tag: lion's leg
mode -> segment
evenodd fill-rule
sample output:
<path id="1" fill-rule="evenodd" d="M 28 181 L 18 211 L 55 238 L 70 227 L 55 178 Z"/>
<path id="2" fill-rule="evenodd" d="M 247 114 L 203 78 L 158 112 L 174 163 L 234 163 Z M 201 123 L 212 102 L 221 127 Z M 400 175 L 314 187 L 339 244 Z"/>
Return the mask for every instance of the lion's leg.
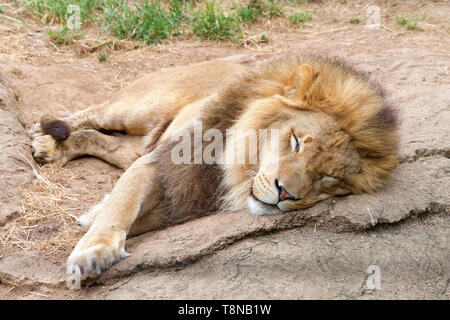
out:
<path id="1" fill-rule="evenodd" d="M 93 156 L 101 159 L 120 168 L 128 168 L 138 156 L 138 151 L 140 147 L 142 138 L 141 136 L 123 135 L 112 136 L 103 134 L 95 130 L 89 129 L 87 130 L 79 130 L 74 132 L 65 140 L 61 142 L 55 141 L 50 135 L 46 135 L 35 138 L 32 143 L 33 155 L 36 160 L 41 163 L 56 161 L 64 165 L 69 161 L 75 158 L 85 155 Z"/>
<path id="2" fill-rule="evenodd" d="M 102 104 L 100 105 L 92 106 L 85 109 L 79 111 L 67 117 L 60 119 L 69 124 L 70 128 L 74 131 L 82 129 L 93 129 L 100 130 L 102 129 L 101 125 L 98 120 L 101 116 L 106 111 L 109 106 L 108 104 Z"/>
<path id="3" fill-rule="evenodd" d="M 84 129 L 90 129 L 114 131 L 124 131 L 129 134 L 144 135 L 148 129 L 148 124 L 142 119 L 152 119 L 151 115 L 156 109 L 144 104 L 129 105 L 125 106 L 119 102 L 100 105 L 91 107 L 80 111 L 68 117 L 61 119 L 67 123 L 73 131 Z"/>
<path id="4" fill-rule="evenodd" d="M 136 219 L 132 225 L 128 234 L 130 236 L 136 236 L 143 233 L 150 231 L 159 229 L 162 224 L 162 220 L 164 212 L 164 208 L 162 203 L 152 209 L 150 213 L 146 212 L 142 212 L 142 214 Z"/>
<path id="5" fill-rule="evenodd" d="M 117 104 L 96 106 L 81 111 L 69 117 L 58 120 L 47 116 L 42 117 L 40 124 L 32 128 L 30 133 L 34 138 L 32 144 L 36 161 L 43 163 L 56 161 L 65 164 L 72 159 L 84 155 L 90 155 L 104 160 L 120 168 L 126 168 L 140 155 L 149 151 L 149 147 L 142 149 L 142 138 L 149 132 L 151 133 L 146 140 L 146 145 L 155 144 L 170 122 L 172 114 L 168 112 L 156 112 L 154 107 L 142 106 L 124 108 Z M 103 134 L 99 131 L 123 131 L 128 134 L 112 136 Z"/>
<path id="6" fill-rule="evenodd" d="M 75 131 L 83 129 L 93 129 L 100 130 L 101 128 L 97 121 L 98 115 L 101 115 L 108 106 L 107 104 L 101 104 L 84 109 L 68 116 L 62 117 L 60 120 L 66 123 L 70 127 L 71 131 Z M 43 135 L 50 134 L 45 132 L 45 126 L 43 118 L 52 118 L 48 116 L 44 116 L 40 121 L 40 123 L 37 123 L 32 126 L 29 132 L 32 138 L 35 138 Z"/>
<path id="7" fill-rule="evenodd" d="M 40 123 L 33 126 L 30 131 L 30 135 L 35 138 L 41 135 L 50 134 L 57 140 L 59 139 L 51 133 L 46 132 L 46 123 L 50 123 L 50 127 L 55 125 L 51 122 L 59 121 L 58 125 L 62 125 L 66 124 L 72 132 L 85 129 L 94 129 L 100 131 L 122 131 L 134 135 L 146 135 L 149 129 L 149 125 L 166 121 L 173 118 L 177 112 L 177 108 L 169 108 L 158 103 L 138 104 L 124 105 L 124 101 L 117 102 L 109 103 L 93 106 L 77 112 L 69 116 L 58 119 L 47 116 L 42 117 Z"/>
<path id="8" fill-rule="evenodd" d="M 102 270 L 107 268 L 117 261 L 128 256 L 124 248 L 126 237 L 135 221 L 144 214 L 154 215 L 153 222 L 156 226 L 161 219 L 164 212 L 160 208 L 163 197 L 162 191 L 155 179 L 155 168 L 151 166 L 152 154 L 148 154 L 136 160 L 121 177 L 113 189 L 109 197 L 98 212 L 90 229 L 78 243 L 69 257 L 67 263 L 67 272 L 71 277 L 80 275 L 81 280 L 91 275 L 99 274 Z"/>
<path id="9" fill-rule="evenodd" d="M 132 225 L 128 234 L 130 236 L 134 236 L 153 230 L 158 229 L 161 225 L 161 216 L 163 208 L 155 207 L 152 210 L 151 214 L 142 214 L 136 219 Z M 86 213 L 79 217 L 77 221 L 77 225 L 85 232 L 89 230 L 98 214 L 102 211 L 103 207 L 110 196 L 110 194 L 106 194 L 99 203 L 95 205 Z"/>
<path id="10" fill-rule="evenodd" d="M 62 141 L 66 139 L 69 134 L 80 130 L 93 129 L 100 131 L 121 131 L 133 135 L 139 135 L 143 136 L 147 133 L 151 120 L 158 121 L 161 116 L 161 112 L 158 112 L 156 108 L 145 105 L 133 105 L 124 107 L 121 103 L 111 103 L 94 106 L 88 108 L 77 112 L 72 115 L 58 119 L 46 115 L 41 118 L 40 123 L 34 124 L 30 130 L 31 137 L 35 139 L 40 136 L 47 135 L 51 135 L 56 141 Z"/>

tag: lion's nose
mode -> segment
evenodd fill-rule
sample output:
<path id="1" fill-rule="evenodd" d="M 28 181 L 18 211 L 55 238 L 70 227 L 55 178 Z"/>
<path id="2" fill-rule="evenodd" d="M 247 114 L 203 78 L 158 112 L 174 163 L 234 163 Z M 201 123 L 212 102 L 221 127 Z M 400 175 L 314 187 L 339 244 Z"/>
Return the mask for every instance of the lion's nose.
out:
<path id="1" fill-rule="evenodd" d="M 278 201 L 281 201 L 289 199 L 294 200 L 295 200 L 295 197 L 293 196 L 288 192 L 286 190 L 281 184 L 280 186 L 278 179 L 275 179 L 275 184 L 278 190 L 279 198 L 278 196 Z"/>

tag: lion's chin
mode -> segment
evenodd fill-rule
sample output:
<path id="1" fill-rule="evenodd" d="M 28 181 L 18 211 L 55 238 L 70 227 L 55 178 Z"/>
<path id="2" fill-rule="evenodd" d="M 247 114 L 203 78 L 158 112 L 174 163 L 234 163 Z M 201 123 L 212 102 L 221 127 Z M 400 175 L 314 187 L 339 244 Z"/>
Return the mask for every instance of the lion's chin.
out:
<path id="1" fill-rule="evenodd" d="M 272 215 L 277 214 L 283 213 L 283 211 L 277 207 L 275 206 L 269 205 L 257 200 L 252 197 L 249 197 L 247 202 L 247 206 L 251 214 L 254 216 Z"/>

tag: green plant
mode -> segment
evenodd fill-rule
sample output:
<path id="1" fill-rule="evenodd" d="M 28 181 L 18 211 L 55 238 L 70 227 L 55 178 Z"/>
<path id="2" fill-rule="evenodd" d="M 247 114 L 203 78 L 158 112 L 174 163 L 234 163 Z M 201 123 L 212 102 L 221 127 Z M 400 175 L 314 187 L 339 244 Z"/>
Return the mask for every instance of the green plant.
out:
<path id="1" fill-rule="evenodd" d="M 401 26 L 403 27 L 404 26 L 408 23 L 408 21 L 407 17 L 400 18 L 396 16 L 396 23 Z"/>
<path id="2" fill-rule="evenodd" d="M 20 102 L 21 98 L 21 96 L 19 92 L 15 91 L 14 92 L 14 97 L 17 102 Z"/>
<path id="3" fill-rule="evenodd" d="M 67 10 L 69 5 L 77 5 L 80 10 L 80 22 L 83 23 L 95 20 L 95 12 L 99 10 L 106 0 L 19 0 L 27 6 L 31 13 L 40 18 L 42 22 L 46 22 L 51 23 L 51 22 L 66 23 L 70 15 Z"/>
<path id="4" fill-rule="evenodd" d="M 162 42 L 169 37 L 180 34 L 180 25 L 184 18 L 184 11 L 181 2 L 172 0 L 169 5 L 168 9 L 158 1 L 150 2 L 148 1 L 136 3 L 135 10 L 130 9 L 126 0 L 108 0 L 104 7 L 104 13 L 102 26 L 105 30 L 113 33 L 120 39 L 130 38 L 137 40 L 144 40 L 149 44 Z"/>
<path id="5" fill-rule="evenodd" d="M 307 12 L 299 11 L 287 17 L 292 25 L 298 26 L 302 26 L 304 22 L 313 20 L 312 19 L 312 14 L 311 12 Z"/>
<path id="6" fill-rule="evenodd" d="M 231 40 L 235 41 L 240 40 L 243 38 L 242 30 L 235 12 L 230 12 L 227 16 L 220 7 L 215 5 L 215 1 L 205 2 L 205 7 L 198 9 L 198 11 L 194 13 L 192 25 L 193 33 L 201 39 L 210 40 Z"/>
<path id="7" fill-rule="evenodd" d="M 166 39 L 186 34 L 192 34 L 201 39 L 239 41 L 243 39 L 242 24 L 249 25 L 257 21 L 261 15 L 271 18 L 284 16 L 284 2 L 280 0 L 251 0 L 246 4 L 236 1 L 233 8 L 224 8 L 224 3 L 211 0 L 204 1 L 188 0 L 134 0 L 129 5 L 128 0 L 17 0 L 25 4 L 31 13 L 40 18 L 42 22 L 66 24 L 74 18 L 73 13 L 68 10 L 70 5 L 78 5 L 81 24 L 92 23 L 98 25 L 104 30 L 120 39 L 127 39 L 144 41 L 148 44 L 163 43 Z M 64 27 L 58 31 L 48 30 L 47 32 L 54 44 L 69 44 L 83 35 Z M 306 21 L 311 20 L 311 12 L 299 12 L 289 16 L 290 23 L 299 26 Z"/>
<path id="8" fill-rule="evenodd" d="M 258 0 L 253 0 L 247 5 L 243 5 L 239 3 L 236 4 L 236 9 L 238 17 L 241 22 L 245 22 L 249 24 L 255 22 L 262 13 L 263 10 Z"/>
<path id="9" fill-rule="evenodd" d="M 99 58 L 98 56 L 99 62 L 106 62 L 109 57 L 110 57 L 111 53 L 107 52 L 109 53 L 104 53 L 100 54 Z"/>
<path id="10" fill-rule="evenodd" d="M 361 22 L 361 18 L 357 17 L 353 17 L 355 18 L 350 18 L 349 21 L 350 23 L 355 24 L 359 24 Z"/>
<path id="11" fill-rule="evenodd" d="M 268 40 L 267 36 L 263 33 L 262 35 L 261 33 L 260 41 L 263 42 L 268 42 Z"/>
<path id="12" fill-rule="evenodd" d="M 50 38 L 53 44 L 57 45 L 58 44 L 69 44 L 73 43 L 74 40 L 83 38 L 84 35 L 75 31 L 70 30 L 67 26 L 65 26 L 59 31 L 54 31 L 51 29 L 47 29 L 46 31 Z"/>
<path id="13" fill-rule="evenodd" d="M 418 26 L 418 22 L 417 19 L 413 22 L 409 22 L 406 27 L 408 31 L 409 30 L 411 31 L 414 30 L 420 30 L 422 29 Z"/>
<path id="14" fill-rule="evenodd" d="M 283 12 L 284 5 L 280 0 L 274 1 L 276 0 L 268 0 L 267 7 L 266 11 L 265 9 L 265 14 L 272 18 L 273 17 L 280 17 L 284 16 L 284 10 Z"/>
<path id="15" fill-rule="evenodd" d="M 406 17 L 401 18 L 397 17 L 396 18 L 396 23 L 403 27 L 407 26 L 406 27 L 406 29 L 411 31 L 416 30 L 423 30 L 418 25 L 417 16 L 413 22 L 411 21 Z"/>
<path id="16" fill-rule="evenodd" d="M 4 13 L 4 11 L 1 4 L 0 5 L 0 14 L 3 13 Z"/>

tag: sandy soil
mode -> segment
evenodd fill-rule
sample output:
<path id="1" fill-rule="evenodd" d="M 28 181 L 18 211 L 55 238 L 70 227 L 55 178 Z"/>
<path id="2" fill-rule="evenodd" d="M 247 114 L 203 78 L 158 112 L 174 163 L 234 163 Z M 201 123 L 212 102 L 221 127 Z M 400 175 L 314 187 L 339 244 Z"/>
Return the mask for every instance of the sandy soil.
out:
<path id="1" fill-rule="evenodd" d="M 383 27 L 379 30 L 365 29 L 365 19 L 359 24 L 351 24 L 347 21 L 354 16 L 366 17 L 367 4 L 363 1 L 350 1 L 346 4 L 335 2 L 308 4 L 314 11 L 313 20 L 303 29 L 291 29 L 283 19 L 274 19 L 252 27 L 249 32 L 255 35 L 264 31 L 270 42 L 257 45 L 243 45 L 199 41 L 192 39 L 136 49 L 126 41 L 104 64 L 99 62 L 98 53 L 85 50 L 90 40 L 59 48 L 50 44 L 45 28 L 22 12 L 28 25 L 0 16 L 0 72 L 5 79 L 2 111 L 11 119 L 0 133 L 0 143 L 10 147 L 0 160 L 8 164 L 15 159 L 15 164 L 0 166 L 2 200 L 15 198 L 2 207 L 0 221 L 0 297 L 8 299 L 71 299 L 268 298 L 323 298 L 368 299 L 375 298 L 450 299 L 449 213 L 450 203 L 450 149 L 448 124 L 450 120 L 450 44 L 448 19 L 450 7 L 447 1 L 429 1 L 421 7 L 417 1 L 374 1 L 381 9 Z M 217 58 L 223 58 L 253 65 L 280 54 L 310 52 L 341 56 L 376 77 L 390 93 L 390 101 L 398 109 L 401 123 L 401 163 L 389 187 L 375 195 L 352 196 L 327 201 L 303 212 L 273 218 L 253 219 L 247 213 L 219 214 L 128 240 L 127 247 L 133 256 L 116 265 L 81 291 L 65 290 L 64 260 L 81 234 L 72 222 L 112 188 L 121 171 L 95 159 L 85 158 L 71 162 L 64 168 L 47 165 L 40 169 L 34 163 L 37 172 L 53 186 L 46 194 L 42 178 L 31 181 L 31 167 L 25 159 L 29 159 L 29 140 L 20 124 L 27 130 L 42 115 L 76 111 L 105 100 L 120 88 L 146 73 L 164 68 Z M 395 15 L 419 16 L 422 30 L 409 31 L 395 24 Z M 367 267 L 375 264 L 381 269 L 381 290 L 367 290 Z M 4 192 L 15 188 L 19 191 L 11 195 Z M 16 157 L 19 148 L 25 157 Z M 50 216 L 42 219 L 42 213 Z"/>

